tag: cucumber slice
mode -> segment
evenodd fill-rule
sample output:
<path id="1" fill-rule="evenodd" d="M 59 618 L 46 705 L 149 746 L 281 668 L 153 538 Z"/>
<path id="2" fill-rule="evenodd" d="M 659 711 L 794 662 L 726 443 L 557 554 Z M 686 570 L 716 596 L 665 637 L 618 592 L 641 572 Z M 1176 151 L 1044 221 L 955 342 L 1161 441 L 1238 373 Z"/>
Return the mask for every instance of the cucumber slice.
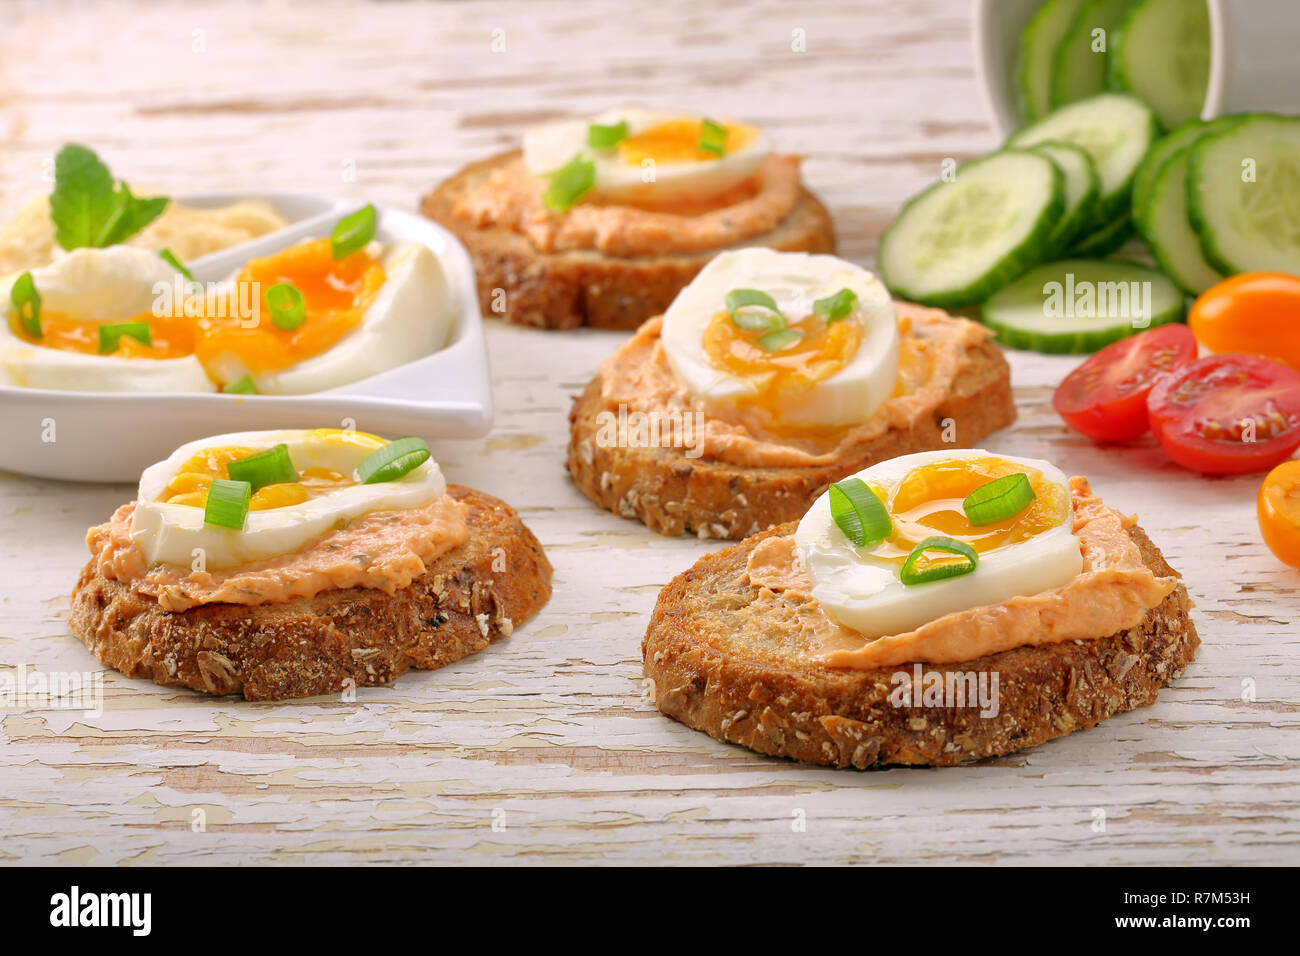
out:
<path id="1" fill-rule="evenodd" d="M 1139 96 L 1152 107 L 1163 126 L 1169 129 L 1199 116 L 1205 101 L 1210 59 L 1210 35 L 1208 6 L 1205 0 L 1138 0 L 1121 20 L 1115 31 L 1108 61 L 1110 86 Z"/>
<path id="2" fill-rule="evenodd" d="M 1189 146 L 1204 136 L 1227 129 L 1240 121 L 1240 116 L 1224 116 L 1210 121 L 1192 120 L 1181 125 L 1156 141 L 1148 151 L 1135 174 L 1132 191 L 1132 212 L 1135 220 L 1141 220 L 1156 175 L 1163 163 L 1176 153 Z"/>
<path id="3" fill-rule="evenodd" d="M 1107 344 L 1153 326 L 1179 320 L 1184 315 L 1185 301 L 1182 292 L 1162 273 L 1135 264 L 1107 260 L 1067 259 L 1037 266 L 991 297 L 982 308 L 981 320 L 996 331 L 998 341 L 1013 347 L 1052 353 L 1081 353 L 1094 351 Z"/>
<path id="4" fill-rule="evenodd" d="M 1015 134 L 1007 144 L 1013 147 L 1026 148 L 1051 140 L 1067 142 L 1080 147 L 1090 154 L 1100 178 L 1101 194 L 1099 198 L 1097 227 L 1109 225 L 1115 217 L 1126 213 L 1130 204 L 1130 191 L 1134 173 L 1156 136 L 1157 122 L 1149 107 L 1130 94 L 1104 93 L 1059 109 Z"/>
<path id="5" fill-rule="evenodd" d="M 1065 210 L 1050 239 L 1053 247 L 1058 252 L 1064 249 L 1094 220 L 1100 189 L 1100 179 L 1089 155 L 1079 147 L 1068 143 L 1047 141 L 1034 147 L 1032 151 L 1041 153 L 1054 162 L 1062 172 L 1065 182 Z"/>
<path id="6" fill-rule="evenodd" d="M 1088 0 L 1076 16 L 1057 50 L 1053 67 L 1052 94 L 1052 106 L 1059 107 L 1092 96 L 1106 89 L 1107 75 L 1107 63 L 1115 29 L 1134 0 Z"/>
<path id="7" fill-rule="evenodd" d="M 952 182 L 938 182 L 908 201 L 881 238 L 877 262 L 883 281 L 896 295 L 915 302 L 948 308 L 975 304 L 1051 253 L 1050 237 L 1065 207 L 1065 179 L 1055 164 L 1043 155 L 1019 150 L 1003 150 L 960 165 Z"/>
<path id="8" fill-rule="evenodd" d="M 1275 271 L 1300 274 L 1300 118 L 1253 113 L 1225 131 L 1204 137 L 1191 148 L 1187 183 L 1190 220 L 1208 264 L 1226 274 L 1250 271 Z"/>
<path id="9" fill-rule="evenodd" d="M 1143 216 L 1137 224 L 1161 269 L 1187 293 L 1198 295 L 1225 277 L 1207 263 L 1202 253 L 1199 240 L 1188 219 L 1187 182 L 1188 164 L 1193 146 L 1178 152 L 1164 163 L 1155 179 Z"/>
<path id="10" fill-rule="evenodd" d="M 1056 54 L 1058 48 L 1086 0 L 1047 0 L 1035 13 L 1021 33 L 1015 77 L 1020 115 L 1025 122 L 1033 122 L 1050 112 L 1052 80 Z"/>
<path id="11" fill-rule="evenodd" d="M 1122 216 L 1102 228 L 1082 237 L 1074 246 L 1071 251 L 1072 256 L 1084 258 L 1102 258 L 1119 249 L 1133 234 L 1133 225 L 1130 217 Z"/>

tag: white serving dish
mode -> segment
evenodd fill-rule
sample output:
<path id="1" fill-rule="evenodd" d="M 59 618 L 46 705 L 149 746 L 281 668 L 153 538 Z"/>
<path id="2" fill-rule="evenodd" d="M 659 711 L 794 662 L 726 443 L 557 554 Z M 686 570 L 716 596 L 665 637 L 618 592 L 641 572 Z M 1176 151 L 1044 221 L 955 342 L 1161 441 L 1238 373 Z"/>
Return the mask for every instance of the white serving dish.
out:
<path id="1" fill-rule="evenodd" d="M 1300 34 L 1300 4 L 1293 0 L 1208 0 L 1211 41 L 1210 71 L 1202 118 L 1209 119 L 1222 114 L 1259 110 L 1295 114 L 1300 83 L 1300 59 L 1295 52 L 1296 39 Z M 1009 135 L 1020 127 L 1013 76 L 1021 31 L 1044 0 L 973 0 L 973 31 L 977 76 L 988 110 L 1002 133 Z"/>
<path id="2" fill-rule="evenodd" d="M 39 477 L 100 482 L 136 482 L 141 471 L 187 441 L 213 434 L 254 429 L 321 427 L 349 427 L 390 437 L 473 438 L 487 434 L 492 420 L 490 377 L 471 260 L 462 244 L 443 227 L 421 216 L 378 206 L 380 241 L 418 241 L 430 248 L 443 266 L 456 316 L 450 343 L 442 350 L 374 376 L 337 388 L 307 395 L 279 396 L 173 393 L 97 393 L 0 386 L 0 468 Z M 176 197 L 187 205 L 214 205 L 242 198 L 261 198 L 276 206 L 292 224 L 281 230 L 187 263 L 200 282 L 222 279 L 251 257 L 267 255 L 305 238 L 327 236 L 338 218 L 362 206 L 361 202 L 300 194 L 272 193 L 256 195 L 211 195 Z"/>

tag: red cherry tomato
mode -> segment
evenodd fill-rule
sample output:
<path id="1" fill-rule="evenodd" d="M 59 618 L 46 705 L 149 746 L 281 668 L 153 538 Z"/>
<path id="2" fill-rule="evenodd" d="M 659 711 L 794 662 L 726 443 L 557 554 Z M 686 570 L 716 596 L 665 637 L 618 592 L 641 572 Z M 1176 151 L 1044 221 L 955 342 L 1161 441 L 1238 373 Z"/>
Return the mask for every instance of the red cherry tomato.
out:
<path id="1" fill-rule="evenodd" d="M 1135 439 L 1148 431 L 1147 395 L 1157 378 L 1192 361 L 1196 357 L 1197 343 L 1187 327 L 1180 324 L 1168 324 L 1113 343 L 1100 350 L 1070 373 L 1056 390 L 1052 399 L 1055 409 L 1072 428 L 1097 441 L 1118 442 Z"/>
<path id="2" fill-rule="evenodd" d="M 1265 470 L 1287 459 L 1300 444 L 1300 373 L 1280 363 L 1256 355 L 1215 355 L 1197 360 L 1161 378 L 1149 392 L 1148 407 L 1151 429 L 1167 456 L 1184 467 L 1210 474 L 1237 474 Z"/>

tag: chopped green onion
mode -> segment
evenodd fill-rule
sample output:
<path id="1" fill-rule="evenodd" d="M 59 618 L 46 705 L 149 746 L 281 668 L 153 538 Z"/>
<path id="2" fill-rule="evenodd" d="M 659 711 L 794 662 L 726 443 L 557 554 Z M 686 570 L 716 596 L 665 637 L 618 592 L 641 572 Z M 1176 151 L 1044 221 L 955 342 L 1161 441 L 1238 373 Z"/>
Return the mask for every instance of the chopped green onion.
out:
<path id="1" fill-rule="evenodd" d="M 824 318 L 827 324 L 843 319 L 852 313 L 857 301 L 857 296 L 854 291 L 846 287 L 828 297 L 816 300 L 813 306 L 814 314 Z"/>
<path id="2" fill-rule="evenodd" d="M 851 542 L 860 547 L 881 541 L 892 533 L 892 520 L 883 503 L 866 483 L 857 478 L 851 478 L 831 484 L 828 490 L 830 508 L 834 522 Z"/>
<path id="3" fill-rule="evenodd" d="M 423 464 L 430 456 L 430 451 L 425 440 L 417 437 L 407 437 L 389 443 L 373 452 L 360 462 L 356 470 L 361 484 L 371 484 L 391 481 L 399 478 Z"/>
<path id="4" fill-rule="evenodd" d="M 789 329 L 780 329 L 763 334 L 756 341 L 756 345 L 769 352 L 777 352 L 803 339 L 803 333 L 797 330 Z"/>
<path id="5" fill-rule="evenodd" d="M 330 239 L 332 258 L 337 261 L 365 248 L 375 237 L 377 228 L 375 207 L 370 203 L 355 212 L 340 219 L 333 229 Z"/>
<path id="6" fill-rule="evenodd" d="M 240 378 L 223 386 L 221 392 L 228 394 L 258 394 L 257 388 L 250 375 L 246 374 Z"/>
<path id="7" fill-rule="evenodd" d="M 588 145 L 595 149 L 607 150 L 615 147 L 628 136 L 628 125 L 625 120 L 613 125 L 589 124 L 588 129 Z"/>
<path id="8" fill-rule="evenodd" d="M 151 329 L 146 321 L 132 321 L 113 324 L 101 324 L 98 328 L 98 354 L 111 354 L 117 350 L 123 337 L 132 337 L 147 347 L 152 345 Z"/>
<path id="9" fill-rule="evenodd" d="M 772 331 L 784 328 L 787 322 L 773 298 L 766 293 L 753 289 L 733 289 L 726 294 L 725 301 L 727 310 L 735 326 L 748 331 Z M 767 309 L 770 314 L 765 314 L 740 311 L 753 308 Z"/>
<path id="10" fill-rule="evenodd" d="M 1023 511 L 1037 497 L 1026 474 L 1016 473 L 993 480 L 975 489 L 963 501 L 963 509 L 969 522 L 976 526 L 988 525 L 1011 518 Z"/>
<path id="11" fill-rule="evenodd" d="M 594 162 L 579 153 L 564 166 L 549 174 L 549 184 L 543 196 L 543 201 L 547 208 L 554 212 L 561 213 L 568 211 L 577 201 L 594 187 L 596 179 L 596 172 Z"/>
<path id="12" fill-rule="evenodd" d="M 281 282 L 273 285 L 266 292 L 265 299 L 274 325 L 281 330 L 291 331 L 302 325 L 306 317 L 306 305 L 302 293 L 289 282 Z"/>
<path id="13" fill-rule="evenodd" d="M 212 480 L 205 503 L 204 520 L 205 524 L 238 530 L 242 530 L 247 517 L 252 490 L 249 482 L 221 479 Z"/>
<path id="14" fill-rule="evenodd" d="M 180 261 L 169 248 L 164 248 L 158 251 L 159 257 L 169 264 L 188 280 L 192 282 L 197 281 L 192 273 Z"/>
<path id="15" fill-rule="evenodd" d="M 933 536 L 922 541 L 911 551 L 905 560 L 900 571 L 900 580 L 905 585 L 913 585 L 960 576 L 973 572 L 978 567 L 978 554 L 971 546 L 963 542 L 947 536 Z M 940 551 L 966 558 L 966 562 L 947 562 L 920 569 L 914 567 L 927 551 Z"/>
<path id="16" fill-rule="evenodd" d="M 710 153 L 720 156 L 725 154 L 728 134 L 725 126 L 705 117 L 701 123 L 701 128 L 697 147 L 699 151 Z"/>
<path id="17" fill-rule="evenodd" d="M 247 482 L 251 485 L 253 493 L 268 485 L 298 481 L 300 476 L 294 467 L 290 458 L 287 444 L 281 443 L 271 448 L 228 463 L 227 474 L 231 480 Z"/>
<path id="18" fill-rule="evenodd" d="M 32 338 L 41 338 L 43 334 L 41 323 L 41 297 L 36 287 L 30 271 L 22 273 L 11 287 L 10 299 L 17 313 L 21 327 Z"/>

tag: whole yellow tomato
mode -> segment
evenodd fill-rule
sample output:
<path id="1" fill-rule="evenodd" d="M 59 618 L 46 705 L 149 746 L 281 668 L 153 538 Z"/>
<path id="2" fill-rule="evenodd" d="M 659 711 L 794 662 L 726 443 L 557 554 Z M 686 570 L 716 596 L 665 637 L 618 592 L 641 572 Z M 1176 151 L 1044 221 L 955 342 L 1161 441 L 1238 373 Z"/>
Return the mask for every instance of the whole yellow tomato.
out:
<path id="1" fill-rule="evenodd" d="M 1197 299 L 1188 314 L 1188 325 L 1198 341 L 1214 353 L 1246 353 L 1266 356 L 1300 370 L 1300 276 L 1273 272 L 1257 272 L 1237 275 L 1213 286 Z"/>

